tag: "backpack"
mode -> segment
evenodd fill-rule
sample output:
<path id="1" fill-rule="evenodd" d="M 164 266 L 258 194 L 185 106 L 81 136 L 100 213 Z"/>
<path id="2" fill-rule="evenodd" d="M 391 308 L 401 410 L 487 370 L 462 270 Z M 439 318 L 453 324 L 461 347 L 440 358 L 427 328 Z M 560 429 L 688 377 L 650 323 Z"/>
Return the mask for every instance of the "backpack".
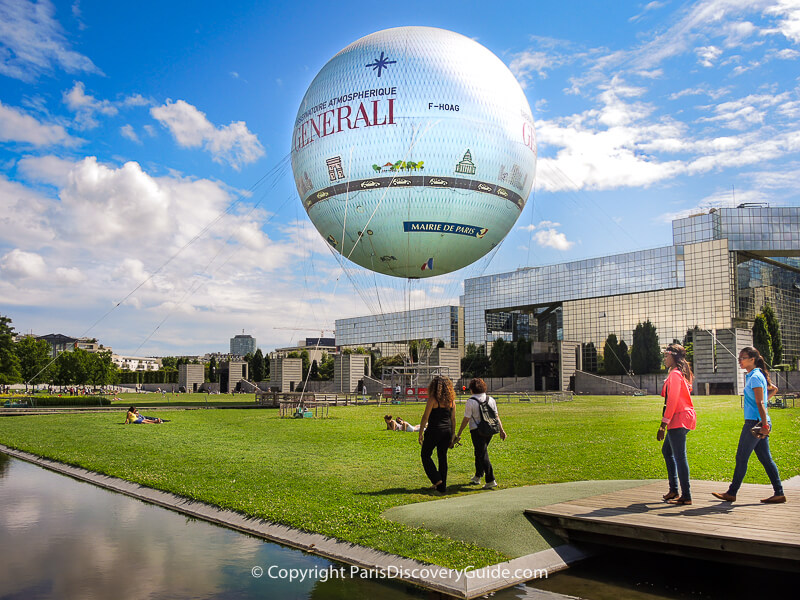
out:
<path id="1" fill-rule="evenodd" d="M 491 437 L 495 434 L 499 433 L 500 429 L 499 425 L 499 421 L 495 412 L 489 403 L 487 395 L 487 399 L 484 402 L 476 401 L 479 406 L 479 419 L 476 431 L 481 435 L 485 437 Z"/>

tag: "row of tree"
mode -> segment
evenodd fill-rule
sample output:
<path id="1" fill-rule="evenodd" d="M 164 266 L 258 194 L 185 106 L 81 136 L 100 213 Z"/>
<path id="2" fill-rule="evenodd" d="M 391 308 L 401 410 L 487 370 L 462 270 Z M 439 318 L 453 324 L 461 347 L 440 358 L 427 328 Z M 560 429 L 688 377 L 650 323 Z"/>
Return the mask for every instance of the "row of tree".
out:
<path id="1" fill-rule="evenodd" d="M 46 341 L 26 336 L 16 343 L 12 342 L 15 332 L 8 317 L 0 316 L 0 384 L 7 385 L 17 383 L 35 384 L 48 383 L 61 386 L 78 385 L 87 385 L 101 386 L 116 382 L 118 370 L 112 361 L 110 351 L 93 353 L 80 349 L 60 354 L 57 360 L 53 360 L 50 346 Z"/>

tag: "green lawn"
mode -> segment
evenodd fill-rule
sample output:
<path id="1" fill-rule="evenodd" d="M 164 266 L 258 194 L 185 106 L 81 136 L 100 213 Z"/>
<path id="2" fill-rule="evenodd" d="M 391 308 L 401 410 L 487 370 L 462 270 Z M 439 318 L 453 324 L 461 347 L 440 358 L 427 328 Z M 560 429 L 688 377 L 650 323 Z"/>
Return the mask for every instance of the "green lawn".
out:
<path id="1" fill-rule="evenodd" d="M 401 555 L 454 568 L 488 565 L 508 558 L 500 553 L 383 519 L 380 513 L 391 506 L 437 499 L 424 489 L 429 485 L 421 468 L 416 434 L 386 432 L 381 415 L 389 411 L 418 424 L 422 405 L 333 407 L 328 419 L 280 419 L 276 410 L 196 410 L 162 413 L 172 422 L 161 425 L 123 426 L 124 412 L 0 418 L 0 442 L 12 447 L 259 517 Z M 598 479 L 642 479 L 666 477 L 659 444 L 655 440 L 662 404 L 661 398 L 578 397 L 572 402 L 552 404 L 500 403 L 500 413 L 510 437 L 505 442 L 495 439 L 490 448 L 497 478 L 502 487 Z M 688 449 L 693 479 L 727 480 L 732 475 L 734 454 L 743 417 L 737 397 L 696 397 L 699 429 L 689 436 Z M 775 432 L 770 442 L 783 478 L 800 474 L 800 408 L 771 411 Z M 463 446 L 451 452 L 449 483 L 455 494 L 478 493 L 492 495 L 463 485 L 473 473 L 472 450 L 468 436 Z M 753 458 L 746 482 L 768 483 L 762 467 Z"/>

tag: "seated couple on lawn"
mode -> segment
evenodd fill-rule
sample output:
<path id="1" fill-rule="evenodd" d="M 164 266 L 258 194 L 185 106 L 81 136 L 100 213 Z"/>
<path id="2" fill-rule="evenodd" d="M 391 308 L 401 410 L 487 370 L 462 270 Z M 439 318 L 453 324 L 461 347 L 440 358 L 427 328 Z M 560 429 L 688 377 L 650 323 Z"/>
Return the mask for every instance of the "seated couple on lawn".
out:
<path id="1" fill-rule="evenodd" d="M 415 432 L 419 431 L 419 425 L 413 425 L 405 421 L 399 416 L 393 419 L 392 416 L 387 414 L 384 418 L 388 430 L 408 432 Z"/>
<path id="2" fill-rule="evenodd" d="M 139 413 L 137 408 L 133 406 L 130 406 L 127 412 L 125 424 L 131 423 L 134 424 L 159 424 L 165 422 L 162 419 L 155 417 L 144 416 Z"/>

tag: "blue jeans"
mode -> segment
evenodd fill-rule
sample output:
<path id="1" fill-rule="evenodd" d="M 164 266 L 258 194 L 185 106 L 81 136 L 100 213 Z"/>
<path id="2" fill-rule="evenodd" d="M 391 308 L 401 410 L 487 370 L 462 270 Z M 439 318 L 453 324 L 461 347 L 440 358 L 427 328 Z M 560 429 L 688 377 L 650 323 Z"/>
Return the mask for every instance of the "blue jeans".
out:
<path id="1" fill-rule="evenodd" d="M 750 431 L 759 421 L 755 420 L 745 420 L 740 437 L 736 454 L 736 463 L 733 478 L 727 493 L 735 496 L 740 488 L 746 473 L 750 456 L 754 451 L 758 459 L 764 467 L 773 486 L 775 495 L 783 495 L 784 491 L 777 467 L 772 458 L 769 447 L 769 438 L 758 439 L 752 435 Z"/>
<path id="2" fill-rule="evenodd" d="M 685 428 L 674 428 L 668 430 L 662 447 L 662 453 L 664 457 L 667 469 L 670 492 L 677 492 L 680 480 L 681 497 L 691 499 L 689 467 L 687 458 L 686 447 L 686 436 L 689 430 Z"/>

